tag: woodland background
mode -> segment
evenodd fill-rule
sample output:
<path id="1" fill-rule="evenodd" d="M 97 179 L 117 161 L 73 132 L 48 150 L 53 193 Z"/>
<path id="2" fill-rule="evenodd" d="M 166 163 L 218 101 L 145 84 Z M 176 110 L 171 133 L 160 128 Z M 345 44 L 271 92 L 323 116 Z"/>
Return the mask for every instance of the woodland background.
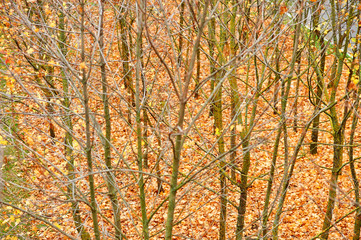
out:
<path id="1" fill-rule="evenodd" d="M 0 177 L 0 238 L 7 239 L 314 239 L 360 239 L 361 216 L 359 178 L 361 173 L 359 109 L 360 103 L 361 3 L 355 0 L 130 0 L 0 0 L 0 141 L 4 155 Z"/>

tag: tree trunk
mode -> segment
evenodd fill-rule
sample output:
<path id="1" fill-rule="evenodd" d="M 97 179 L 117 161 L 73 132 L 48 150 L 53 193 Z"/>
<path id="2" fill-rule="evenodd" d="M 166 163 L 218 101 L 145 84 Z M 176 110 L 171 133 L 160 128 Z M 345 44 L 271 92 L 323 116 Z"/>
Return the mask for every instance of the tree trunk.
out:
<path id="1" fill-rule="evenodd" d="M 107 91 L 108 82 L 107 81 L 106 68 L 106 64 L 104 48 L 104 28 L 103 24 L 104 20 L 104 0 L 101 1 L 100 16 L 100 23 L 99 30 L 100 34 L 99 37 L 100 59 L 100 63 L 102 86 L 102 97 L 104 108 L 105 128 L 105 137 L 103 137 L 104 153 L 104 157 L 107 170 L 106 177 L 107 186 L 108 190 L 108 196 L 111 202 L 113 213 L 115 232 L 115 239 L 122 239 L 121 226 L 121 221 L 120 214 L 121 212 L 117 195 L 117 183 L 112 170 L 113 169 L 111 161 L 111 123 L 109 105 L 109 99 Z"/>
<path id="2" fill-rule="evenodd" d="M 3 200 L 4 193 L 3 193 L 5 185 L 4 182 L 3 166 L 4 164 L 4 152 L 5 146 L 1 145 L 0 146 L 0 201 L 4 201 Z"/>
<path id="3" fill-rule="evenodd" d="M 136 117 L 136 124 L 137 146 L 137 159 L 139 175 L 138 183 L 139 191 L 139 195 L 141 208 L 142 230 L 144 239 L 149 239 L 149 230 L 146 205 L 146 201 L 145 190 L 144 186 L 145 184 L 143 176 L 143 171 L 144 163 L 142 142 L 143 142 L 142 134 L 141 115 L 142 110 L 141 101 L 141 93 L 142 69 L 142 47 L 143 25 L 144 17 L 143 13 L 145 10 L 145 1 L 141 0 L 137 5 L 137 28 L 136 51 L 136 80 L 135 95 Z"/>
<path id="4" fill-rule="evenodd" d="M 183 91 L 180 92 L 179 100 L 179 104 L 178 121 L 176 127 L 173 129 L 177 129 L 176 141 L 175 146 L 173 143 L 173 155 L 172 172 L 170 186 L 170 190 L 168 198 L 168 208 L 166 221 L 165 228 L 165 240 L 171 240 L 172 238 L 173 225 L 175 206 L 176 208 L 176 195 L 178 188 L 178 176 L 182 149 L 185 136 L 183 136 L 183 127 L 185 116 L 185 112 L 186 108 L 188 91 L 196 59 L 196 52 L 200 45 L 200 41 L 205 23 L 208 8 L 210 0 L 206 0 L 200 23 L 199 28 L 198 34 L 193 46 L 192 53 L 189 65 L 185 75 Z"/>
<path id="5" fill-rule="evenodd" d="M 325 69 L 326 55 L 326 51 L 327 51 L 325 42 L 323 34 L 316 28 L 319 27 L 320 12 L 321 10 L 319 5 L 313 7 L 315 13 L 312 17 L 312 22 L 314 30 L 314 41 L 318 40 L 320 44 L 321 50 L 320 61 L 320 65 L 316 64 L 313 64 L 314 68 L 316 68 L 317 88 L 316 94 L 315 109 L 318 110 L 320 109 L 321 100 L 323 91 L 323 78 Z M 318 138 L 319 133 L 319 129 L 320 115 L 319 115 L 314 119 L 313 123 L 311 136 L 310 153 L 313 154 L 317 154 Z M 323 0 L 322 2 L 320 4 L 323 4 Z"/>
<path id="6" fill-rule="evenodd" d="M 67 187 L 68 197 L 70 197 L 73 220 L 77 231 L 80 235 L 82 240 L 90 240 L 90 234 L 85 230 L 80 216 L 79 203 L 73 196 L 76 196 L 76 183 L 75 179 L 76 177 L 74 172 L 75 170 L 75 158 L 73 155 L 73 127 L 70 108 L 69 89 L 69 80 L 66 74 L 66 69 L 62 68 L 61 72 L 63 89 L 64 95 L 63 105 L 65 113 L 63 120 L 66 127 L 65 140 L 65 157 L 67 161 L 66 167 L 68 172 L 67 176 L 73 183 Z M 60 50 L 64 57 L 66 56 L 67 52 L 66 44 L 65 27 L 65 20 L 64 13 L 60 11 L 59 18 L 59 46 Z"/>
<path id="7" fill-rule="evenodd" d="M 83 88 L 83 101 L 85 113 L 85 122 L 86 128 L 85 132 L 86 136 L 86 147 L 85 151 L 87 162 L 88 172 L 89 174 L 88 179 L 90 191 L 90 204 L 92 216 L 93 227 L 95 238 L 96 240 L 100 240 L 100 235 L 98 219 L 97 213 L 98 211 L 95 195 L 95 191 L 93 169 L 93 163 L 91 149 L 91 141 L 90 118 L 89 99 L 87 87 L 88 81 L 86 74 L 85 61 L 85 25 L 84 27 L 85 21 L 85 0 L 81 0 L 80 6 L 81 10 L 81 59 L 82 63 L 81 76 Z"/>

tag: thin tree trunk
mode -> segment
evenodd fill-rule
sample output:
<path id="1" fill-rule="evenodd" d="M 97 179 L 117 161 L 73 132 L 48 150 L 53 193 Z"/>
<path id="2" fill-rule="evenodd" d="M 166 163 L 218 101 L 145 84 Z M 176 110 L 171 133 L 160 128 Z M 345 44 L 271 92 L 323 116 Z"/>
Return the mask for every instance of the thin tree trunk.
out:
<path id="1" fill-rule="evenodd" d="M 81 72 L 81 76 L 83 88 L 83 101 L 85 113 L 85 122 L 86 128 L 85 132 L 86 136 L 86 148 L 85 150 L 87 162 L 89 176 L 88 177 L 89 186 L 90 190 L 90 204 L 92 216 L 94 234 L 96 240 L 100 240 L 100 235 L 98 219 L 97 212 L 97 205 L 95 195 L 95 191 L 93 169 L 93 163 L 91 149 L 91 143 L 90 120 L 89 99 L 87 87 L 88 81 L 86 74 L 85 61 L 85 26 L 84 28 L 85 20 L 85 0 L 81 0 L 80 8 L 81 12 L 81 65 L 82 67 Z"/>
<path id="2" fill-rule="evenodd" d="M 4 159 L 4 155 L 5 147 L 4 145 L 0 145 L 0 201 L 3 201 L 4 195 L 4 186 L 5 188 L 4 180 L 5 182 L 4 177 L 3 171 Z"/>
<path id="3" fill-rule="evenodd" d="M 237 111 L 239 110 L 240 104 L 238 89 L 235 66 L 233 63 L 229 68 L 234 69 L 229 77 L 229 81 L 231 89 L 231 119 L 237 118 L 236 124 L 241 124 L 241 116 L 239 113 L 237 116 Z M 236 20 L 237 8 L 238 10 L 237 4 L 235 0 L 233 0 L 232 3 L 233 6 L 231 19 L 230 22 L 230 44 L 231 58 L 236 57 L 238 49 L 238 45 L 235 38 L 236 36 Z M 235 148 L 236 146 L 236 137 L 237 139 L 236 127 L 231 128 L 230 148 L 233 149 L 230 155 L 230 160 L 229 160 L 231 168 L 231 177 L 234 181 L 236 180 L 235 161 L 237 153 Z"/>
<path id="4" fill-rule="evenodd" d="M 287 176 L 284 180 L 282 185 L 281 196 L 278 202 L 278 204 L 273 224 L 272 233 L 272 239 L 276 240 L 277 238 L 278 240 L 278 230 L 282 211 L 290 181 L 293 174 L 294 169 L 296 162 L 298 154 L 302 146 L 305 136 L 306 138 L 307 131 L 309 128 L 314 117 L 312 117 L 312 119 L 304 126 L 303 131 L 297 143 L 291 159 L 290 161 L 289 172 Z M 316 116 L 321 112 L 315 112 L 314 115 Z"/>
<path id="5" fill-rule="evenodd" d="M 277 41 L 275 49 L 275 69 L 276 71 L 274 73 L 275 75 L 273 95 L 273 106 L 274 114 L 278 114 L 278 109 L 277 105 L 279 100 L 278 99 L 280 83 L 281 78 L 280 73 L 280 64 L 281 52 L 279 48 L 279 44 Z M 274 23 L 275 32 L 276 33 L 272 34 L 272 38 L 279 35 L 281 26 L 280 13 L 279 15 L 280 7 L 280 2 L 282 1 L 274 1 L 274 9 L 273 11 L 276 16 Z"/>
<path id="6" fill-rule="evenodd" d="M 334 148 L 333 164 L 331 177 L 330 181 L 328 202 L 325 216 L 322 229 L 321 239 L 328 239 L 329 232 L 332 221 L 334 207 L 337 195 L 337 183 L 338 177 L 341 173 L 343 149 L 344 133 L 345 124 L 349 115 L 344 115 L 341 124 L 339 123 L 337 110 L 335 105 L 330 110 L 330 119 L 333 132 Z M 336 102 L 336 95 L 340 80 L 342 75 L 342 71 L 348 47 L 349 41 L 349 35 L 351 27 L 353 11 L 353 7 L 350 5 L 349 16 L 347 22 L 347 28 L 345 32 L 346 36 L 345 43 L 341 40 L 338 44 L 340 48 L 344 45 L 342 55 L 337 48 L 335 54 L 336 61 L 334 63 L 332 67 L 331 77 L 329 86 L 331 89 L 331 93 L 329 103 L 332 104 Z M 336 19 L 335 4 L 334 0 L 331 0 L 331 17 L 332 25 L 333 29 L 336 29 Z M 336 35 L 334 33 L 334 41 L 337 42 Z"/>
<path id="7" fill-rule="evenodd" d="M 301 31 L 302 11 L 303 6 L 301 1 L 299 1 L 298 4 L 301 10 L 297 18 L 297 24 L 295 29 L 295 33 L 293 47 L 293 52 L 292 59 L 290 63 L 288 76 L 287 79 L 283 80 L 282 87 L 282 97 L 281 101 L 282 109 L 282 120 L 286 119 L 286 111 L 291 84 L 292 78 L 294 74 L 296 61 L 297 61 L 298 53 L 299 39 Z M 273 239 L 278 239 L 278 232 L 279 222 L 282 211 L 283 206 L 290 179 L 292 175 L 293 169 L 297 156 L 300 146 L 302 143 L 306 133 L 304 131 L 301 136 L 298 144 L 294 152 L 293 159 L 291 163 L 291 169 L 289 174 L 288 171 L 290 167 L 288 161 L 287 156 L 285 156 L 285 161 L 283 181 L 283 187 L 281 191 L 281 195 L 278 206 L 276 211 L 275 220 L 274 218 L 272 233 Z M 287 138 L 286 126 L 283 125 L 284 136 L 285 140 L 285 148 L 288 147 L 286 142 Z M 285 149 L 286 153 L 289 149 Z M 285 87 L 284 84 L 288 84 Z M 309 123 L 307 127 L 308 128 L 310 123 Z"/>
<path id="8" fill-rule="evenodd" d="M 149 230 L 147 214 L 145 190 L 144 186 L 145 184 L 143 174 L 143 170 L 144 164 L 142 144 L 143 140 L 142 137 L 141 114 L 142 110 L 141 101 L 141 93 L 142 69 L 142 47 L 143 25 L 144 17 L 143 13 L 145 10 L 145 0 L 141 0 L 136 4 L 137 8 L 137 28 L 136 51 L 136 82 L 135 95 L 136 117 L 136 124 L 137 146 L 137 158 L 139 174 L 138 184 L 139 188 L 139 195 L 141 208 L 142 230 L 144 239 L 149 239 Z"/>
<path id="9" fill-rule="evenodd" d="M 217 44 L 218 50 L 218 54 L 219 70 L 215 76 L 215 85 L 221 84 L 220 81 L 224 77 L 226 69 L 223 65 L 226 63 L 226 54 L 229 54 L 228 50 L 230 47 L 227 42 L 228 30 L 228 21 L 230 16 L 228 6 L 229 0 L 224 2 L 224 6 L 222 9 L 221 7 L 223 16 L 220 18 L 223 22 L 223 27 L 220 28 L 219 44 Z M 226 230 L 227 208 L 227 166 L 226 159 L 223 157 L 219 159 L 220 189 L 220 209 L 219 240 L 226 240 Z M 216 91 L 213 104 L 215 133 L 218 140 L 218 154 L 223 155 L 225 151 L 225 144 L 223 134 L 223 126 L 222 91 L 222 84 Z"/>
<path id="10" fill-rule="evenodd" d="M 349 155 L 350 169 L 354 185 L 355 197 L 355 204 L 356 208 L 357 208 L 355 217 L 353 240 L 358 240 L 360 239 L 361 217 L 360 194 L 359 189 L 359 182 L 355 168 L 355 161 L 353 156 L 354 146 L 353 148 L 354 141 L 353 139 L 355 134 L 358 121 L 357 108 L 358 110 L 359 104 L 359 95 L 361 92 L 359 87 L 358 93 L 356 97 L 357 98 L 354 107 L 354 112 L 351 129 L 349 145 Z"/>
<path id="11" fill-rule="evenodd" d="M 236 235 L 236 239 L 239 240 L 243 239 L 244 222 L 245 218 L 247 200 L 248 176 L 248 172 L 251 164 L 250 159 L 250 149 L 249 141 L 250 141 L 249 137 L 246 137 L 246 138 L 242 140 L 242 146 L 244 153 L 242 168 L 241 173 L 241 182 L 239 187 L 240 189 L 240 196 L 238 210 L 237 222 Z"/>
<path id="12" fill-rule="evenodd" d="M 199 90 L 200 76 L 201 67 L 200 62 L 201 64 L 200 55 L 200 48 L 198 48 L 197 51 L 197 61 L 196 70 L 195 87 L 195 92 L 194 97 L 197 99 L 199 96 Z"/>
<path id="13" fill-rule="evenodd" d="M 182 1 L 181 4 L 180 9 L 180 13 L 179 17 L 180 17 L 179 21 L 179 25 L 180 29 L 179 35 L 178 52 L 179 50 L 178 62 L 179 66 L 181 66 L 183 57 L 182 58 L 183 50 L 183 34 L 185 30 L 184 27 L 184 21 L 185 5 L 185 1 Z"/>
<path id="14" fill-rule="evenodd" d="M 130 28 L 126 20 L 127 19 L 126 8 L 125 6 L 122 6 L 121 13 L 122 15 L 119 20 L 120 29 L 121 45 L 121 50 L 122 70 L 124 78 L 124 86 L 127 91 L 128 97 L 127 95 L 128 103 L 131 106 L 128 108 L 135 107 L 135 95 L 134 97 L 135 92 L 133 82 L 131 75 L 131 70 L 129 65 L 130 61 L 130 55 L 129 51 L 130 51 L 129 45 L 131 44 L 131 34 L 129 34 L 129 41 L 127 37 L 127 36 L 130 30 L 128 29 Z M 128 122 L 131 123 L 131 112 L 129 109 L 128 116 Z"/>
<path id="15" fill-rule="evenodd" d="M 326 55 L 326 50 L 327 50 L 323 34 L 316 28 L 320 25 L 319 21 L 321 9 L 320 5 L 316 5 L 313 9 L 314 14 L 312 15 L 313 21 L 312 20 L 314 31 L 315 31 L 315 35 L 320 43 L 321 50 L 320 57 L 320 65 L 313 64 L 319 74 L 316 74 L 317 80 L 317 87 L 316 96 L 315 109 L 318 110 L 320 109 L 321 100 L 323 91 L 323 82 L 322 84 L 325 69 Z M 320 115 L 318 115 L 314 120 L 312 128 L 311 138 L 310 151 L 311 154 L 317 154 L 318 138 L 319 133 L 319 129 Z M 323 4 L 323 0 L 322 2 L 319 4 Z M 316 41 L 316 39 L 313 40 Z"/>
<path id="16" fill-rule="evenodd" d="M 117 184 L 114 176 L 112 170 L 113 169 L 111 161 L 111 123 L 109 105 L 109 99 L 107 91 L 108 84 L 107 80 L 106 69 L 106 64 L 104 46 L 104 28 L 103 24 L 104 20 L 104 0 L 102 0 L 100 10 L 100 23 L 99 30 L 100 34 L 99 39 L 100 64 L 102 85 L 102 97 L 104 108 L 105 128 L 104 147 L 104 153 L 105 163 L 107 168 L 106 179 L 108 191 L 108 195 L 112 205 L 114 222 L 115 232 L 115 239 L 122 239 L 120 214 L 121 212 L 117 195 Z"/>
<path id="17" fill-rule="evenodd" d="M 278 129 L 277 134 L 274 145 L 273 150 L 271 165 L 267 187 L 265 201 L 262 214 L 262 236 L 264 240 L 265 238 L 266 240 L 268 228 L 267 230 L 267 225 L 269 214 L 269 206 L 273 183 L 274 179 L 274 175 L 276 167 L 276 163 L 278 155 L 278 150 L 281 137 L 281 135 L 283 127 L 283 123 L 281 123 Z"/>
<path id="18" fill-rule="evenodd" d="M 299 87 L 301 79 L 300 73 L 301 75 L 301 57 L 302 51 L 301 49 L 297 51 L 297 56 L 296 60 L 297 64 L 297 69 L 296 71 L 297 79 L 295 93 L 295 99 L 293 105 L 294 116 L 293 123 L 293 129 L 296 133 L 297 131 L 297 126 L 298 126 L 297 122 L 298 109 Z"/>
<path id="19" fill-rule="evenodd" d="M 237 211 L 238 211 L 236 233 L 236 239 L 241 240 L 243 237 L 245 216 L 247 204 L 248 186 L 248 175 L 251 164 L 250 146 L 250 142 L 256 116 L 259 97 L 261 96 L 261 91 L 263 83 L 263 76 L 261 80 L 258 73 L 257 59 L 254 57 L 254 61 L 256 80 L 257 84 L 256 89 L 256 93 L 252 105 L 253 105 L 251 115 L 249 119 L 247 119 L 247 115 L 244 120 L 244 130 L 241 132 L 243 156 L 241 174 L 241 181 L 239 185 L 240 190 L 240 194 L 239 203 Z M 247 103 L 246 110 L 247 111 L 251 98 Z"/>
<path id="20" fill-rule="evenodd" d="M 144 151 L 143 157 L 144 161 L 144 168 L 148 169 L 149 167 L 149 161 L 148 163 L 149 157 L 149 150 L 148 133 L 148 124 L 150 120 L 149 120 L 146 108 L 143 108 L 143 130 L 144 128 L 143 133 Z"/>
<path id="21" fill-rule="evenodd" d="M 66 167 L 68 172 L 67 176 L 73 183 L 67 187 L 67 191 L 71 202 L 72 215 L 75 226 L 77 231 L 80 235 L 82 240 L 90 240 L 90 234 L 85 230 L 80 216 L 79 203 L 74 197 L 72 197 L 76 195 L 75 188 L 76 190 L 75 173 L 75 159 L 73 155 L 73 127 L 70 110 L 69 87 L 69 80 L 67 76 L 64 68 L 62 68 L 61 72 L 64 97 L 63 103 L 65 114 L 63 120 L 65 124 L 66 128 L 65 139 L 65 157 L 67 161 Z M 65 17 L 63 12 L 61 11 L 59 15 L 59 48 L 64 57 L 67 53 L 67 49 L 65 45 L 66 40 L 65 29 Z"/>
<path id="22" fill-rule="evenodd" d="M 221 206 L 220 213 L 220 218 L 219 239 L 224 240 L 226 236 L 225 237 L 226 231 L 226 226 L 227 204 L 227 197 L 226 174 L 227 176 L 226 170 L 226 163 L 224 158 L 219 159 L 220 171 L 220 202 Z M 218 154 L 223 155 L 225 151 L 225 145 L 223 135 L 223 125 L 222 120 L 223 122 L 222 105 L 222 86 L 217 91 L 214 100 L 214 119 L 216 130 L 216 134 L 218 138 Z M 215 83 L 218 85 L 220 77 L 217 76 Z"/>
<path id="23" fill-rule="evenodd" d="M 334 149 L 333 164 L 331 177 L 329 189 L 329 194 L 327 208 L 324 220 L 322 229 L 323 233 L 320 237 L 322 239 L 328 239 L 329 229 L 330 226 L 332 221 L 333 211 L 334 208 L 337 195 L 337 183 L 338 177 L 340 174 L 340 172 L 342 164 L 342 153 L 343 149 L 342 145 L 343 143 L 343 139 L 341 133 L 342 132 L 340 128 L 337 128 L 337 133 L 333 135 L 334 139 Z"/>
<path id="24" fill-rule="evenodd" d="M 355 160 L 353 156 L 353 152 L 354 148 L 353 146 L 354 142 L 354 137 L 359 118 L 357 109 L 359 108 L 360 103 L 359 105 L 361 90 L 360 84 L 358 81 L 357 87 L 357 91 L 355 103 L 353 107 L 353 114 L 354 112 L 352 123 L 350 136 L 349 147 L 349 156 L 350 168 L 355 190 L 355 206 L 359 209 L 357 209 L 355 217 L 354 230 L 353 240 L 360 240 L 361 218 L 361 207 L 360 202 L 359 181 L 356 174 L 355 165 Z M 358 79 L 361 79 L 360 69 L 358 69 L 355 76 L 358 76 Z M 361 54 L 361 42 L 356 49 L 356 53 L 358 49 L 358 53 Z M 358 11 L 358 22 L 360 22 L 361 15 L 361 8 Z M 359 25 L 357 35 L 359 35 L 361 31 L 361 25 Z M 359 54 L 358 65 L 360 65 L 361 59 Z"/>
<path id="25" fill-rule="evenodd" d="M 173 225 L 175 206 L 176 208 L 176 195 L 178 188 L 178 177 L 181 155 L 182 148 L 185 137 L 183 134 L 183 126 L 185 115 L 185 111 L 188 98 L 187 98 L 189 86 L 191 80 L 194 67 L 196 59 L 196 52 L 199 47 L 201 37 L 203 33 L 203 29 L 206 21 L 206 17 L 209 4 L 210 0 L 206 0 L 200 23 L 199 28 L 198 34 L 193 47 L 190 63 L 187 70 L 185 75 L 184 86 L 183 91 L 180 91 L 179 101 L 180 101 L 179 105 L 178 120 L 176 127 L 174 129 L 178 129 L 177 133 L 175 146 L 173 143 L 173 155 L 172 172 L 170 186 L 170 190 L 168 198 L 168 208 L 166 221 L 165 228 L 165 240 L 171 240 L 172 238 Z"/>
<path id="26" fill-rule="evenodd" d="M 212 76 L 210 80 L 210 91 L 213 92 L 214 90 L 215 82 L 215 78 L 214 74 L 216 70 L 215 61 L 214 59 L 215 55 L 215 49 L 216 37 L 215 39 L 216 24 L 215 17 L 212 17 L 209 22 L 208 25 L 208 32 L 209 38 L 208 42 L 209 50 L 209 57 L 210 75 Z M 210 103 L 209 116 L 214 116 L 214 100 L 212 99 Z M 212 2 L 211 6 L 213 6 L 214 2 L 214 0 L 212 0 Z"/>

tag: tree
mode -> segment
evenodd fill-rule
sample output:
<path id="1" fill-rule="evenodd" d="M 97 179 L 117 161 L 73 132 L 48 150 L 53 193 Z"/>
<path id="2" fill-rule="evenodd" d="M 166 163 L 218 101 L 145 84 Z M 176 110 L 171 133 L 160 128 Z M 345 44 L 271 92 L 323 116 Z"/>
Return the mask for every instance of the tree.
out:
<path id="1" fill-rule="evenodd" d="M 359 183 L 359 145 L 360 45 L 360 7 L 356 1 L 313 0 L 283 1 L 244 0 L 150 1 L 79 0 L 57 1 L 27 0 L 23 1 L 3 0 L 0 4 L 0 94 L 1 98 L 0 131 L 0 144 L 5 147 L 1 178 L 0 207 L 4 218 L 0 220 L 0 237 L 6 239 L 68 238 L 73 239 L 269 239 L 348 238 L 359 239 L 361 222 Z"/>

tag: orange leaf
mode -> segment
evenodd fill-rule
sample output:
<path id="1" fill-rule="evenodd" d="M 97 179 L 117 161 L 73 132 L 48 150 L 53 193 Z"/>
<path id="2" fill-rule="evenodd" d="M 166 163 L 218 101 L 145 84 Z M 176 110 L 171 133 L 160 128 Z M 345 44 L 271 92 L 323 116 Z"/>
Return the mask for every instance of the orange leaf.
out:
<path id="1" fill-rule="evenodd" d="M 81 62 L 83 63 L 80 63 L 79 68 L 82 70 L 86 69 L 86 65 L 85 62 Z"/>

